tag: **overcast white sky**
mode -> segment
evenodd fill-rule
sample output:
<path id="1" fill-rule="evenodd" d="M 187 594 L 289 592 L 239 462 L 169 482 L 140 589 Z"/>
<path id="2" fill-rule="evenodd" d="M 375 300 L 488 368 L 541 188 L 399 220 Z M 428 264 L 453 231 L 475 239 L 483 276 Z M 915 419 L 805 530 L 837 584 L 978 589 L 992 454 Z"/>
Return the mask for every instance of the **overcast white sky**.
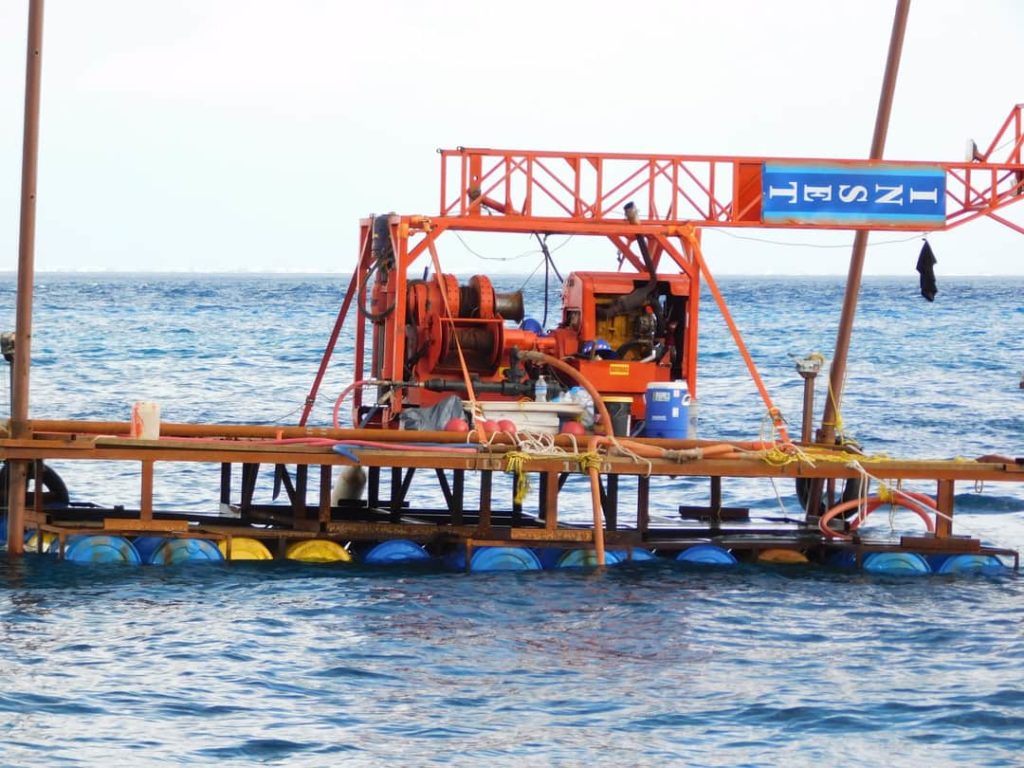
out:
<path id="1" fill-rule="evenodd" d="M 166 0 L 48 0 L 46 9 L 37 267 L 40 271 L 74 270 L 350 272 L 360 218 L 371 212 L 437 213 L 439 147 L 478 146 L 576 150 L 837 157 L 867 156 L 895 1 L 753 0 L 616 2 L 563 0 L 487 3 L 464 0 L 351 3 L 332 0 Z M 1024 100 L 1021 55 L 1024 3 L 1019 0 L 917 0 L 912 6 L 886 156 L 895 160 L 961 160 L 968 137 L 987 144 L 1013 104 Z M 0 0 L 0 272 L 16 269 L 27 0 Z M 848 248 L 803 248 L 740 240 L 716 230 L 705 235 L 705 251 L 716 273 L 846 273 Z M 988 221 L 931 236 L 940 274 L 1024 274 L 1024 237 Z M 869 273 L 912 273 L 919 242 L 873 246 L 866 265 Z M 728 230 L 769 240 L 846 246 L 851 233 Z M 453 272 L 476 272 L 480 265 L 458 239 L 443 240 L 442 260 Z M 531 271 L 539 257 L 533 254 L 511 262 L 487 262 L 486 270 Z M 533 247 L 524 236 L 509 252 L 525 253 Z M 566 247 L 563 254 L 583 260 L 589 255 Z M 882 243 L 901 236 L 881 233 L 871 238 Z M 1024 203 L 1009 216 L 1024 222 Z M 466 238 L 476 251 L 491 244 Z"/>

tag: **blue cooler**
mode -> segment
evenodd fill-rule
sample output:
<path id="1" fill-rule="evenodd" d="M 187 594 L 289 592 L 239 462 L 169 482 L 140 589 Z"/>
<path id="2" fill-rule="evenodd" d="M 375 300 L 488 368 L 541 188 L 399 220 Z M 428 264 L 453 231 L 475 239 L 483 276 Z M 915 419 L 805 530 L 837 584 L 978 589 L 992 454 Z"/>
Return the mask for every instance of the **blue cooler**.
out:
<path id="1" fill-rule="evenodd" d="M 648 384 L 645 393 L 645 418 L 644 437 L 682 439 L 688 438 L 690 396 L 686 382 L 680 380 L 672 382 L 656 382 Z"/>

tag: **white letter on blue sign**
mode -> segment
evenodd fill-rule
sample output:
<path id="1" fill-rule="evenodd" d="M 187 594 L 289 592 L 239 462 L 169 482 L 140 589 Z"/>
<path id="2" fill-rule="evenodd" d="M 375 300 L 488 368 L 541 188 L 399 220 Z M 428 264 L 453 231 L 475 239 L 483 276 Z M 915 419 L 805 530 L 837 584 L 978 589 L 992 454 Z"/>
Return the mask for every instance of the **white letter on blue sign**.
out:
<path id="1" fill-rule="evenodd" d="M 918 190 L 911 188 L 910 191 L 910 203 L 912 204 L 920 200 L 931 201 L 929 202 L 938 203 L 938 189 L 934 188 L 930 190 Z"/>
<path id="2" fill-rule="evenodd" d="M 893 204 L 903 206 L 903 200 L 901 199 L 904 189 L 904 185 L 890 186 L 886 186 L 875 184 L 875 191 L 876 195 L 884 190 L 886 192 L 873 201 L 880 204 Z"/>
<path id="3" fill-rule="evenodd" d="M 779 187 L 769 186 L 769 199 L 772 199 L 776 197 L 789 197 L 789 204 L 794 204 L 797 199 L 797 182 L 793 181 L 786 187 Z"/>
<path id="4" fill-rule="evenodd" d="M 804 188 L 803 200 L 806 202 L 817 200 L 829 203 L 832 199 L 832 186 L 815 186 L 805 185 Z"/>
<path id="5" fill-rule="evenodd" d="M 839 188 L 839 197 L 841 201 L 845 203 L 858 202 L 866 202 L 868 198 L 868 189 L 862 185 L 852 185 L 842 184 Z"/>

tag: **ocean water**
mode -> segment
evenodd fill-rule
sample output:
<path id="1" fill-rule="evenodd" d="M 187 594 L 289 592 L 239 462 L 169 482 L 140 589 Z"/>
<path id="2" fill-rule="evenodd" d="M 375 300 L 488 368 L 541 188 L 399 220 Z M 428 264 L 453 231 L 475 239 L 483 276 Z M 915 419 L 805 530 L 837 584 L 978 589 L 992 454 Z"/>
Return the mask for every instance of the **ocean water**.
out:
<path id="1" fill-rule="evenodd" d="M 688 570 L 665 561 L 606 570 L 465 574 L 435 568 L 394 570 L 278 563 L 146 568 L 86 566 L 29 556 L 0 563 L 0 765 L 212 764 L 344 765 L 1010 765 L 1024 762 L 1024 583 L 1018 574 L 900 579 L 826 570 L 747 567 L 721 571 Z M 126 419 L 133 400 L 158 400 L 165 420 L 294 424 L 348 281 L 340 277 L 40 275 L 37 282 L 32 395 L 35 418 Z M 1024 279 L 941 278 L 936 303 L 926 304 L 911 277 L 866 280 L 853 344 L 843 414 L 846 430 L 872 452 L 914 457 L 1024 456 L 1024 356 Z M 779 406 L 798 430 L 803 386 L 790 356 L 832 350 L 843 282 L 835 278 L 731 278 L 721 280 L 726 299 Z M 758 437 L 764 412 L 710 296 L 702 297 L 699 401 L 701 436 Z M 1024 484 L 957 488 L 957 530 L 1003 546 L 1024 548 Z M 76 501 L 134 504 L 139 480 L 132 468 L 55 463 Z M 217 506 L 218 473 L 157 467 L 156 505 L 213 512 Z M 752 479 L 724 484 L 724 501 L 768 515 L 797 511 L 792 489 Z M 327 424 L 335 396 L 351 378 L 351 337 L 346 335 L 317 402 L 312 423 Z M 706 501 L 705 483 L 680 479 L 656 511 L 666 519 L 681 500 Z M 568 485 L 565 513 L 589 516 L 585 487 Z M 14 280 L 0 279 L 0 316 L 13 325 Z M 915 526 L 899 517 L 873 523 L 879 536 Z M 540 307 L 538 280 L 526 283 L 528 309 Z M 525 278 L 495 278 L 499 288 L 518 288 Z"/>

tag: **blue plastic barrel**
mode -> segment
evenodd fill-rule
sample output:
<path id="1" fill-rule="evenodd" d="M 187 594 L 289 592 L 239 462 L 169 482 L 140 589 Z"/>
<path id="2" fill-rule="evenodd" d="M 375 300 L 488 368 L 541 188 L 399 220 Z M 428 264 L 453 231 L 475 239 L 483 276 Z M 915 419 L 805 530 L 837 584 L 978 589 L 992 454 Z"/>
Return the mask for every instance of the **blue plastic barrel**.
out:
<path id="1" fill-rule="evenodd" d="M 216 562 L 223 561 L 223 556 L 216 544 L 208 540 L 191 538 L 172 538 L 166 540 L 154 549 L 147 561 L 149 565 L 172 565 L 187 562 Z"/>
<path id="2" fill-rule="evenodd" d="M 143 563 L 149 563 L 153 554 L 167 539 L 161 536 L 138 536 L 132 542 Z"/>
<path id="3" fill-rule="evenodd" d="M 541 563 L 543 569 L 552 569 L 557 567 L 559 561 L 564 554 L 566 550 L 558 547 L 542 547 L 533 549 L 535 555 Z"/>
<path id="4" fill-rule="evenodd" d="M 595 567 L 598 565 L 596 551 L 591 549 L 572 549 L 565 552 L 558 560 L 557 567 L 562 568 Z M 611 566 L 625 561 L 625 553 L 621 551 L 605 550 L 605 565 Z"/>
<path id="5" fill-rule="evenodd" d="M 641 562 L 657 560 L 657 555 L 649 550 L 638 547 L 631 547 L 628 555 L 626 551 L 621 552 L 623 562 Z"/>
<path id="6" fill-rule="evenodd" d="M 939 574 L 993 573 L 1003 571 L 1006 567 L 997 556 L 967 553 L 947 557 L 940 564 L 932 563 L 933 567 Z"/>
<path id="7" fill-rule="evenodd" d="M 498 571 L 541 570 L 541 563 L 531 549 L 520 547 L 479 547 L 474 550 L 470 566 L 470 571 Z M 446 558 L 445 563 L 451 567 L 461 570 L 465 570 L 465 550 L 460 547 Z"/>
<path id="8" fill-rule="evenodd" d="M 688 436 L 690 395 L 686 381 L 675 381 L 673 382 L 653 382 L 648 384 L 645 393 L 645 417 L 644 436 L 657 438 L 684 439 Z"/>
<path id="9" fill-rule="evenodd" d="M 421 545 L 406 539 L 398 539 L 396 540 L 387 540 L 380 543 L 367 552 L 363 559 L 365 563 L 378 565 L 430 561 L 430 556 Z"/>
<path id="10" fill-rule="evenodd" d="M 677 561 L 691 564 L 725 566 L 737 565 L 737 560 L 728 550 L 713 544 L 698 544 L 681 551 L 676 558 Z"/>
<path id="11" fill-rule="evenodd" d="M 849 569 L 856 567 L 856 553 L 851 548 L 837 551 L 830 555 L 827 561 L 828 565 L 837 568 Z"/>
<path id="12" fill-rule="evenodd" d="M 922 575 L 932 573 L 931 568 L 926 559 L 917 553 L 905 552 L 875 552 L 865 556 L 863 563 L 863 569 L 868 572 L 877 574 L 898 575 Z"/>
<path id="13" fill-rule="evenodd" d="M 65 559 L 73 562 L 112 563 L 119 562 L 133 564 L 141 564 L 141 560 L 132 543 L 122 536 L 94 535 L 71 537 L 65 549 Z"/>

